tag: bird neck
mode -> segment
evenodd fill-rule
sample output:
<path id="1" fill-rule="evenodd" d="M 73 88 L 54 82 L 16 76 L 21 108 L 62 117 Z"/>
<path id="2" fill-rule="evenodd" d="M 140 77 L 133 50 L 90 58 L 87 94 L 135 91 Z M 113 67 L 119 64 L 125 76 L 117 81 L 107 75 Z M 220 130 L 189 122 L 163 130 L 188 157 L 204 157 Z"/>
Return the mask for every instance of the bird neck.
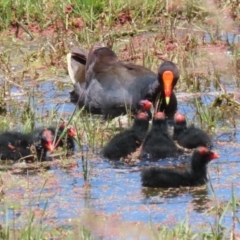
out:
<path id="1" fill-rule="evenodd" d="M 165 95 L 164 89 L 163 89 L 161 85 L 160 84 L 159 88 L 158 92 L 159 91 L 158 97 L 161 104 L 164 104 L 162 103 L 166 104 Z"/>
<path id="2" fill-rule="evenodd" d="M 181 124 L 177 123 L 178 124 L 174 124 L 174 128 L 173 135 L 176 136 L 177 136 L 186 130 L 187 128 L 186 124 L 184 123 Z"/>
<path id="3" fill-rule="evenodd" d="M 164 132 L 168 132 L 168 129 L 167 124 L 165 118 L 164 120 L 162 119 L 156 119 L 158 120 L 153 120 L 152 130 L 156 130 Z"/>
<path id="4" fill-rule="evenodd" d="M 131 129 L 135 131 L 139 131 L 144 130 L 145 132 L 148 128 L 149 124 L 148 120 L 144 119 L 135 119 L 134 123 Z"/>
<path id="5" fill-rule="evenodd" d="M 194 177 L 195 175 L 201 175 L 199 176 L 206 178 L 207 180 L 207 162 L 202 159 L 202 157 L 198 156 L 197 157 L 195 152 L 194 151 L 191 162 L 191 166 L 190 170 Z"/>

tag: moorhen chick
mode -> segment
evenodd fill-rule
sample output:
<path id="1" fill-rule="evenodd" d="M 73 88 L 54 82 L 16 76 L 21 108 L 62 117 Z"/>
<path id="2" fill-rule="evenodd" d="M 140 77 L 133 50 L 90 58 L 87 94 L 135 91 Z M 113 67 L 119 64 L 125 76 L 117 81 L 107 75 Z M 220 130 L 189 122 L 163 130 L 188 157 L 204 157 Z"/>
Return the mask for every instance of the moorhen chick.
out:
<path id="1" fill-rule="evenodd" d="M 31 134 L 26 134 L 18 132 L 5 132 L 0 134 L 0 159 L 3 160 L 12 160 L 16 161 L 22 158 L 27 158 L 25 159 L 29 160 L 33 158 L 33 152 L 34 152 L 33 148 L 35 145 L 35 151 L 38 159 L 41 160 L 48 160 L 48 156 L 47 155 L 48 151 L 52 151 L 53 149 L 53 136 L 50 130 L 46 129 L 39 131 L 39 135 L 37 139 Z"/>
<path id="2" fill-rule="evenodd" d="M 198 147 L 193 153 L 190 164 L 189 168 L 184 170 L 176 167 L 174 168 L 168 168 L 154 167 L 146 168 L 141 171 L 141 176 L 142 186 L 148 187 L 165 188 L 177 188 L 183 186 L 197 186 L 205 184 L 207 181 L 207 165 L 211 160 L 219 158 L 219 157 L 216 153 L 212 152 L 206 147 Z"/>
<path id="3" fill-rule="evenodd" d="M 152 160 L 152 161 L 157 160 L 162 158 L 173 157 L 177 156 L 177 152 L 178 150 L 174 142 L 171 138 L 168 133 L 168 128 L 167 123 L 164 112 L 156 112 L 154 116 L 152 127 L 150 131 L 147 135 L 143 143 L 142 151 L 141 154 L 141 158 Z"/>
<path id="4" fill-rule="evenodd" d="M 196 148 L 200 146 L 204 146 L 209 148 L 211 149 L 213 145 L 211 139 L 207 133 L 200 129 L 192 126 L 193 127 L 187 127 L 187 124 L 186 119 L 184 115 L 180 113 L 176 113 L 174 117 L 174 123 L 173 140 L 177 141 L 177 143 L 181 146 L 185 148 L 191 149 Z"/>
<path id="5" fill-rule="evenodd" d="M 50 129 L 53 135 L 54 137 L 55 135 L 55 141 L 54 148 L 66 146 L 67 150 L 69 150 L 73 152 L 75 152 L 77 148 L 76 146 L 76 142 L 75 138 L 77 135 L 77 133 L 74 127 L 70 126 L 67 126 L 67 123 L 63 122 L 59 127 L 58 129 L 55 127 L 51 127 L 47 128 Z M 60 136 L 65 133 L 64 132 L 65 130 L 66 136 Z"/>
<path id="6" fill-rule="evenodd" d="M 149 123 L 149 117 L 147 113 L 143 112 L 139 112 L 137 115 L 131 128 L 124 131 L 114 136 L 106 146 L 104 147 L 102 152 L 103 156 L 109 159 L 114 160 L 118 160 L 123 157 L 123 158 L 136 151 L 136 150 L 142 143 L 144 139 L 148 129 Z"/>
<path id="7" fill-rule="evenodd" d="M 79 107 L 83 107 L 91 113 L 99 114 L 103 114 L 104 119 L 111 118 L 124 114 L 129 110 L 136 114 L 138 107 L 138 102 L 143 99 L 147 99 L 154 103 L 158 101 L 160 105 L 159 111 L 164 111 L 167 117 L 173 117 L 177 109 L 177 100 L 173 90 L 179 78 L 179 71 L 177 67 L 173 62 L 167 61 L 163 62 L 159 67 L 157 75 L 151 71 L 142 66 L 127 62 L 120 61 L 115 53 L 111 49 L 100 44 L 95 44 L 89 51 L 88 56 L 79 49 L 75 48 L 67 57 L 69 75 L 74 85 L 74 90 L 71 94 L 72 100 L 78 103 Z M 83 73 L 85 70 L 85 83 L 83 79 Z M 82 66 L 85 64 L 85 68 Z"/>
<path id="8" fill-rule="evenodd" d="M 38 129 L 33 132 L 32 137 L 33 144 L 35 147 L 37 158 L 38 161 L 48 161 L 53 159 L 48 155 L 54 150 L 53 140 L 54 142 L 54 136 L 51 130 L 47 128 L 42 128 L 44 129 Z"/>

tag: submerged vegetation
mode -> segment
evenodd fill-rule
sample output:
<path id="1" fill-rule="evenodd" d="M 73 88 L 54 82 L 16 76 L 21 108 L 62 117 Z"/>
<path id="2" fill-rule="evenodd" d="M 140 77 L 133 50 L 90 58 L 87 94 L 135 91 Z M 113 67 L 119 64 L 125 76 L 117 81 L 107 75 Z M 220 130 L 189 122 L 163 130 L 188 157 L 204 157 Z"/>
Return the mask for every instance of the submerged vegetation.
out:
<path id="1" fill-rule="evenodd" d="M 103 122 L 101 117 L 86 115 L 83 109 L 70 114 L 61 110 L 66 101 L 45 107 L 48 103 L 42 98 L 44 90 L 38 86 L 50 80 L 55 82 L 59 90 L 64 92 L 65 88 L 71 88 L 71 82 L 58 80 L 67 75 L 66 55 L 74 45 L 87 49 L 95 42 L 102 42 L 116 52 L 120 59 L 137 63 L 155 71 L 162 60 L 171 60 L 177 64 L 181 73 L 180 83 L 175 92 L 184 93 L 177 96 L 180 100 L 194 106 L 194 115 L 189 117 L 199 125 L 213 134 L 217 133 L 216 127 L 237 128 L 240 105 L 238 90 L 240 74 L 240 6 L 239 1 L 213 0 L 182 0 L 178 1 L 158 0 L 135 0 L 131 1 L 119 0 L 112 1 L 102 0 L 84 0 L 20 1 L 1 0 L 0 5 L 0 33 L 1 37 L 0 68 L 0 131 L 19 128 L 26 133 L 37 126 L 49 126 L 53 123 L 57 123 L 62 119 L 67 119 L 77 130 L 77 141 L 79 145 L 79 156 L 70 160 L 64 155 L 57 160 L 57 165 L 68 171 L 76 166 L 80 158 L 82 165 L 82 175 L 84 180 L 83 191 L 86 195 L 90 187 L 93 168 L 89 160 L 97 157 L 105 143 L 122 128 L 122 123 L 117 120 L 110 122 Z M 45 170 L 56 163 L 45 164 L 36 163 L 35 165 L 23 166 L 19 169 L 13 166 L 1 165 L 0 182 L 0 200 L 5 203 L 6 209 L 2 209 L 1 216 L 5 216 L 5 224 L 0 223 L 0 239 L 107 239 L 106 233 L 112 237 L 120 236 L 124 239 L 128 239 L 128 223 L 94 212 L 80 213 L 81 217 L 77 218 L 66 226 L 49 226 L 45 221 L 51 214 L 47 209 L 48 202 L 40 201 L 45 188 L 54 177 Z M 150 219 L 148 225 L 134 225 L 130 235 L 137 239 L 142 234 L 152 239 L 238 239 L 237 226 L 239 219 L 237 215 L 239 201 L 233 185 L 231 199 L 225 203 L 217 199 L 212 188 L 214 205 L 206 213 L 216 218 L 214 225 L 208 224 L 209 231 L 203 226 L 204 231 L 198 231 L 187 219 L 171 228 L 156 224 Z M 32 194 L 36 194 L 30 175 L 38 172 L 44 179 L 35 198 L 43 204 L 33 211 L 30 204 L 18 223 L 15 218 L 21 206 L 11 205 L 14 201 L 4 193 L 13 187 L 18 179 L 16 174 L 26 173 L 27 179 L 21 179 L 22 186 Z M 226 228 L 221 221 L 226 215 L 231 217 L 230 225 Z M 99 224 L 105 228 L 110 225 L 111 231 L 102 232 L 95 226 Z M 118 231 L 113 232 L 115 220 L 118 225 Z M 126 125 L 130 126 L 132 119 L 128 118 Z M 5 181 L 10 174 L 10 183 Z M 69 93 L 65 91 L 67 100 Z M 21 219 L 24 224 L 19 225 Z"/>

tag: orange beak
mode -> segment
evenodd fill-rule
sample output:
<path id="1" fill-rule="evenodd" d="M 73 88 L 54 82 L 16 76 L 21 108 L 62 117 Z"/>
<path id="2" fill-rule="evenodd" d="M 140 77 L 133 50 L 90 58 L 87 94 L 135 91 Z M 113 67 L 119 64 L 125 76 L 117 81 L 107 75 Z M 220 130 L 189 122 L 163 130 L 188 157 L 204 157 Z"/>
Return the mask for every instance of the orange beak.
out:
<path id="1" fill-rule="evenodd" d="M 48 150 L 53 151 L 54 150 L 54 146 L 52 141 L 46 141 L 45 144 L 45 146 Z"/>
<path id="2" fill-rule="evenodd" d="M 219 155 L 213 152 L 211 152 L 211 160 L 216 159 L 220 158 L 219 157 Z"/>
<path id="3" fill-rule="evenodd" d="M 71 127 L 68 129 L 68 134 L 70 137 L 74 137 L 77 136 L 77 132 L 76 132 L 75 128 Z"/>
<path id="4" fill-rule="evenodd" d="M 164 87 L 165 99 L 167 105 L 169 104 L 171 95 L 172 93 L 173 85 L 173 81 L 174 77 L 173 72 L 169 71 L 165 71 L 162 76 L 163 82 Z"/>

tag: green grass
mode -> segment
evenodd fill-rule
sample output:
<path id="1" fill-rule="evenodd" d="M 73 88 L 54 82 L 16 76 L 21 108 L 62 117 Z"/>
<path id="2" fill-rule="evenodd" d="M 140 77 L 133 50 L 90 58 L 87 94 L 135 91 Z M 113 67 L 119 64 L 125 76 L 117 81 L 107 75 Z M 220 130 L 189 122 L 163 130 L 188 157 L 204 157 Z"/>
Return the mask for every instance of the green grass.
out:
<path id="1" fill-rule="evenodd" d="M 35 126 L 49 126 L 58 122 L 63 118 L 76 128 L 78 133 L 77 140 L 82 157 L 82 167 L 85 181 L 89 182 L 91 178 L 91 167 L 88 160 L 99 153 L 106 142 L 115 134 L 121 131 L 117 123 L 107 122 L 103 124 L 102 118 L 91 115 L 86 115 L 83 111 L 79 111 L 71 116 L 65 117 L 58 113 L 58 106 L 49 110 L 47 118 L 44 112 L 36 113 L 35 109 L 41 108 L 41 104 L 33 102 L 33 96 L 38 99 L 39 95 L 34 86 L 48 80 L 49 76 L 62 76 L 66 76 L 66 54 L 74 44 L 88 49 L 95 41 L 101 41 L 115 50 L 121 59 L 126 59 L 138 63 L 156 72 L 160 62 L 164 59 L 171 60 L 178 64 L 181 74 L 181 78 L 177 88 L 178 92 L 194 93 L 209 90 L 210 86 L 215 90 L 223 93 L 206 104 L 195 98 L 189 102 L 196 110 L 196 119 L 199 126 L 213 132 L 217 126 L 226 125 L 221 118 L 228 119 L 228 125 L 236 127 L 235 117 L 240 108 L 232 96 L 221 90 L 224 86 L 222 79 L 229 83 L 233 81 L 239 86 L 239 79 L 240 53 L 239 43 L 230 43 L 219 38 L 220 33 L 229 34 L 239 25 L 240 6 L 236 1 L 215 1 L 216 5 L 209 1 L 185 0 L 180 1 L 136 0 L 131 1 L 119 0 L 62 0 L 45 1 L 41 0 L 12 0 L 1 0 L 0 5 L 0 35 L 4 47 L 0 55 L 0 72 L 4 77 L 4 81 L 0 81 L 0 132 L 17 128 L 29 133 Z M 151 230 L 152 239 L 212 239 L 233 238 L 239 220 L 236 215 L 238 203 L 233 188 L 232 197 L 228 203 L 217 203 L 210 214 L 215 215 L 218 219 L 215 224 L 209 227 L 209 231 L 199 232 L 186 220 L 171 228 L 166 226 L 156 227 L 151 222 L 145 226 Z M 81 224 L 81 219 L 77 219 L 70 230 L 58 227 L 51 229 L 41 222 L 45 211 L 37 222 L 34 213 L 29 209 L 26 225 L 18 229 L 14 227 L 14 223 L 8 219 L 8 214 L 6 210 L 6 224 L 0 227 L 0 239 L 102 239 L 94 234 L 93 230 Z M 28 98 L 23 101 L 19 101 L 9 96 L 10 87 L 16 87 L 28 93 Z M 222 228 L 222 220 L 230 211 L 232 215 L 232 226 L 226 229 Z M 27 46 L 38 41 L 40 29 L 42 37 L 35 47 L 29 51 Z M 140 47 L 136 43 L 137 38 L 143 36 L 148 40 L 144 43 L 140 42 Z M 83 146 L 88 146 L 90 152 L 84 155 L 82 150 Z M 68 164 L 71 160 L 63 158 L 62 164 Z M 82 21 L 83 27 L 77 27 L 76 21 Z M 129 50 L 125 56 L 123 49 L 128 47 Z M 232 56 L 226 54 L 227 49 L 232 51 Z M 37 32 L 32 28 L 33 24 L 39 28 Z M 54 29 L 50 34 L 43 31 Z M 10 27 L 13 32 L 7 33 Z M 127 22 L 121 24 L 122 19 Z M 14 69 L 17 65 L 22 67 Z M 103 221 L 98 219 L 95 223 Z M 205 40 L 206 35 L 210 38 Z M 140 55 L 140 59 L 135 56 Z"/>
<path id="2" fill-rule="evenodd" d="M 82 18 L 85 26 L 93 31 L 101 21 L 103 25 L 111 28 L 118 21 L 119 14 L 124 13 L 130 14 L 131 19 L 130 24 L 142 27 L 147 24 L 154 24 L 160 19 L 164 20 L 164 24 L 170 31 L 173 35 L 173 30 L 180 19 L 188 23 L 194 23 L 205 20 L 206 17 L 211 17 L 213 14 L 215 9 L 209 8 L 205 1 L 189 0 L 181 1 L 177 3 L 170 1 L 158 1 L 156 0 L 152 1 L 136 0 L 132 1 L 118 0 L 114 1 L 110 0 L 102 0 L 98 1 L 90 0 L 63 0 L 65 1 L 54 0 L 46 4 L 46 2 L 41 0 L 34 1 L 32 0 L 25 1 L 21 0 L 17 1 L 4 0 L 0 2 L 1 29 L 6 29 L 12 24 L 20 23 L 27 26 L 34 22 L 38 22 L 41 28 L 44 29 L 58 20 L 65 26 L 74 27 L 74 19 L 78 18 Z M 229 10 L 234 14 L 238 13 L 239 7 L 233 3 L 226 3 L 223 0 L 219 2 L 220 7 L 233 7 Z"/>

